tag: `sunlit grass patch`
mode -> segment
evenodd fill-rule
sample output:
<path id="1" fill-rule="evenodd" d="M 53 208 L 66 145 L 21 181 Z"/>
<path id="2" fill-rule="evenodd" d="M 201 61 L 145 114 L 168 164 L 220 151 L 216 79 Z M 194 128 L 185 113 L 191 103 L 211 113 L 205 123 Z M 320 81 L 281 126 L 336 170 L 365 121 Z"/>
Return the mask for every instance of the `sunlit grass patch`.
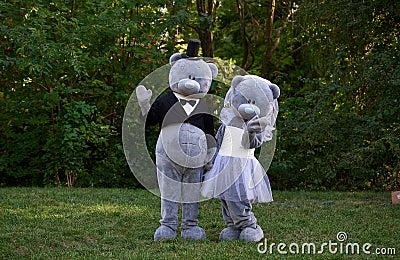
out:
<path id="1" fill-rule="evenodd" d="M 225 226 L 221 214 L 220 202 L 216 199 L 199 203 L 199 222 L 208 235 L 206 241 L 188 241 L 178 237 L 174 240 L 159 242 L 153 242 L 153 233 L 159 224 L 160 212 L 160 198 L 145 190 L 113 189 L 18 188 L 2 188 L 0 192 L 0 255 L 6 258 L 88 258 L 149 259 L 262 259 L 266 257 L 278 259 L 283 256 L 275 249 L 272 253 L 260 254 L 257 250 L 257 244 L 238 241 L 219 242 L 219 233 Z M 347 242 L 363 244 L 371 243 L 374 247 L 396 247 L 400 251 L 398 241 L 400 234 L 398 227 L 399 206 L 390 204 L 390 193 L 312 192 L 296 192 L 274 191 L 274 203 L 254 205 L 254 212 L 265 233 L 265 239 L 270 243 L 284 243 L 288 245 L 292 243 L 314 243 L 318 245 L 330 241 L 337 241 L 337 234 L 344 231 L 347 235 Z M 321 254 L 312 255 L 312 259 L 342 259 L 343 255 L 330 253 L 326 251 Z M 291 259 L 309 259 L 311 255 L 303 254 L 286 254 Z M 352 258 L 365 259 L 366 255 L 353 253 Z M 368 255 L 368 258 L 380 258 L 376 255 Z"/>

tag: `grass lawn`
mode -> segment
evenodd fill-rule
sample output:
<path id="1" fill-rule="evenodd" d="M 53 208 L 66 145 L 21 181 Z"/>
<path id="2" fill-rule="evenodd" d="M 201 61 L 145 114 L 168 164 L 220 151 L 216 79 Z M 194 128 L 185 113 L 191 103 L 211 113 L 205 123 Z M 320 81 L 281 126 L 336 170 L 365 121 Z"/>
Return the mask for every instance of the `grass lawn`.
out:
<path id="1" fill-rule="evenodd" d="M 238 241 L 222 242 L 218 241 L 219 233 L 224 227 L 218 199 L 200 203 L 200 224 L 206 231 L 208 238 L 204 241 L 187 241 L 179 237 L 173 241 L 153 242 L 153 233 L 158 226 L 160 206 L 160 199 L 146 190 L 116 189 L 17 188 L 0 188 L 0 255 L 1 259 L 30 258 L 40 259 L 57 258 L 97 258 L 136 259 L 269 259 L 287 258 L 292 259 L 341 259 L 345 258 L 370 259 L 400 258 L 400 205 L 392 205 L 390 193 L 310 192 L 296 192 L 274 191 L 275 202 L 254 206 L 254 212 L 265 233 L 265 239 L 262 244 L 242 242 Z M 341 243 L 337 237 L 338 232 L 345 232 L 348 238 Z M 391 256 L 376 255 L 376 252 L 385 252 Z M 363 253 L 363 247 L 369 253 Z M 266 252 L 259 253 L 258 249 Z M 281 254 L 286 251 L 286 255 Z"/>

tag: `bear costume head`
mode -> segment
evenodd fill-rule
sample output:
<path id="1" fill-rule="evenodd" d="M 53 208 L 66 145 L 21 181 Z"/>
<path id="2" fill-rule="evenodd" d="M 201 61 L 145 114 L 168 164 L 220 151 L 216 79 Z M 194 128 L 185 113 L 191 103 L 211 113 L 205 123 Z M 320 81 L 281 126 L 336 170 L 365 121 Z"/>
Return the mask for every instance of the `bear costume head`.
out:
<path id="1" fill-rule="evenodd" d="M 171 56 L 169 60 L 171 67 L 169 74 L 169 86 L 173 92 L 186 96 L 190 96 L 190 98 L 201 98 L 209 91 L 212 81 L 217 76 L 218 72 L 217 66 L 211 63 L 207 63 L 202 59 L 198 57 L 198 52 L 200 45 L 200 41 L 196 39 L 189 39 L 187 50 L 185 54 L 176 53 Z"/>
<path id="2" fill-rule="evenodd" d="M 235 76 L 232 81 L 231 86 L 226 95 L 224 103 L 224 107 L 221 112 L 221 120 L 226 125 L 233 125 L 239 127 L 252 120 L 257 120 L 261 123 L 260 130 L 264 132 L 264 136 L 263 141 L 267 141 L 271 139 L 278 111 L 278 106 L 277 99 L 280 94 L 280 90 L 278 86 L 265 79 L 255 75 L 246 75 L 244 76 Z"/>

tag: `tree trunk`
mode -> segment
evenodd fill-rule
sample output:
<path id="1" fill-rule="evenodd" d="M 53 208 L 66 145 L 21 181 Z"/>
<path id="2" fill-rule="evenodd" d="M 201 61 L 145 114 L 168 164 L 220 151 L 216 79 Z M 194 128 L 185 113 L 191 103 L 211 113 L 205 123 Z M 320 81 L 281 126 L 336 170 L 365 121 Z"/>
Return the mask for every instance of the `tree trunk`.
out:
<path id="1" fill-rule="evenodd" d="M 276 0 L 271 0 L 270 10 L 266 26 L 266 39 L 264 55 L 262 63 L 261 74 L 262 77 L 267 78 L 267 79 L 271 77 L 272 69 L 272 64 L 271 62 L 273 50 L 273 30 L 274 16 L 276 4 Z"/>
<path id="2" fill-rule="evenodd" d="M 199 23 L 199 27 L 195 28 L 201 42 L 202 56 L 207 57 L 213 57 L 213 35 L 212 31 L 214 19 L 215 10 L 216 6 L 215 5 L 214 0 L 196 0 Z"/>
<path id="3" fill-rule="evenodd" d="M 243 54 L 242 61 L 241 65 L 244 70 L 248 69 L 247 65 L 248 61 L 249 50 L 249 46 L 246 33 L 246 22 L 245 17 L 246 1 L 236 0 L 237 8 L 239 16 L 240 26 L 240 33 L 242 38 L 244 51 Z"/>

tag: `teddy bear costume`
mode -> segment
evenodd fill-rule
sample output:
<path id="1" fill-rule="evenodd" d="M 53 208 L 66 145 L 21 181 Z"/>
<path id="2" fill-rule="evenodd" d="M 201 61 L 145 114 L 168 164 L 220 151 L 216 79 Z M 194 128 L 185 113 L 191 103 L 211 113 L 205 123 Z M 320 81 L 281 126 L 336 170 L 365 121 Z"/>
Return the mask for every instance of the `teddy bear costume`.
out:
<path id="1" fill-rule="evenodd" d="M 247 241 L 257 242 L 263 238 L 263 231 L 257 222 L 252 210 L 252 202 L 269 202 L 273 200 L 269 179 L 265 171 L 254 155 L 255 148 L 260 147 L 263 142 L 271 140 L 278 111 L 277 97 L 281 94 L 278 86 L 256 75 L 234 76 L 230 89 L 226 95 L 224 107 L 221 112 L 221 119 L 222 123 L 216 135 L 218 146 L 218 153 L 214 161 L 212 169 L 205 175 L 202 191 L 203 197 L 216 197 L 221 199 L 223 218 L 227 226 L 220 234 L 220 240 L 241 239 Z"/>
<path id="2" fill-rule="evenodd" d="M 205 239 L 206 235 L 203 229 L 198 226 L 198 204 L 203 167 L 212 157 L 216 150 L 215 146 L 213 117 L 208 110 L 207 106 L 202 99 L 209 89 L 213 78 L 217 77 L 218 69 L 214 64 L 206 62 L 197 56 L 200 44 L 198 40 L 190 39 L 186 54 L 175 53 L 170 58 L 169 86 L 172 91 L 157 98 L 155 102 L 150 106 L 151 91 L 142 86 L 136 87 L 136 95 L 144 118 L 146 115 L 146 125 L 160 125 L 161 131 L 157 141 L 155 153 L 156 157 L 157 177 L 161 195 L 161 215 L 160 226 L 153 235 L 156 241 L 175 238 L 178 225 L 178 214 L 179 204 L 182 203 L 182 213 L 181 236 L 188 239 Z"/>

